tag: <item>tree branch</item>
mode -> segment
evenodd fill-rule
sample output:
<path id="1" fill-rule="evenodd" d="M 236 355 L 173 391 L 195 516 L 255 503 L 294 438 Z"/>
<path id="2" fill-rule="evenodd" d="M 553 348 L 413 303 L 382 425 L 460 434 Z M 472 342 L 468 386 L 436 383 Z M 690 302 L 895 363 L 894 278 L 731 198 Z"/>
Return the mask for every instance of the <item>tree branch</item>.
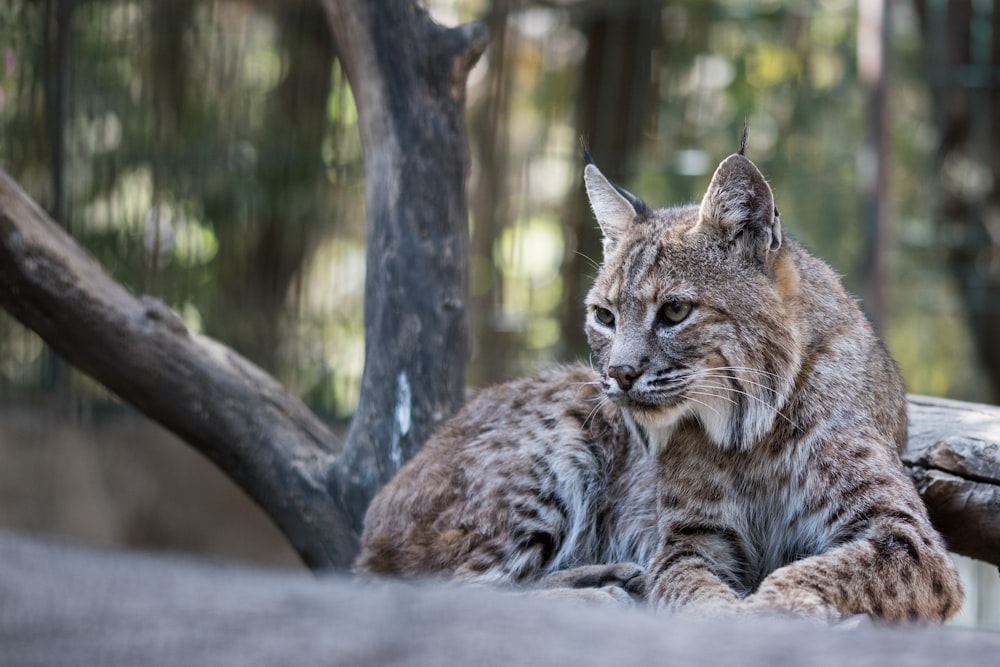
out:
<path id="1" fill-rule="evenodd" d="M 7 175 L 0 170 L 0 304 L 25 325 L 35 331 L 62 357 L 201 451 L 250 495 L 279 526 L 309 566 L 348 563 L 357 549 L 357 537 L 351 529 L 355 519 L 327 490 L 339 484 L 333 464 L 339 447 L 328 428 L 272 378 L 233 351 L 208 338 L 189 333 L 181 320 L 159 300 L 147 297 L 135 298 L 105 273 L 98 263 L 68 236 Z"/>
<path id="2" fill-rule="evenodd" d="M 260 369 L 224 346 L 188 332 L 179 318 L 157 299 L 132 297 L 25 195 L 12 179 L 0 172 L 0 304 L 70 362 L 201 451 L 240 486 L 270 515 L 310 567 L 347 567 L 356 553 L 363 516 L 371 497 L 420 446 L 435 425 L 455 411 L 463 398 L 466 349 L 467 215 L 465 191 L 469 165 L 464 126 L 465 78 L 489 41 L 486 29 L 478 23 L 446 30 L 411 0 L 326 0 L 325 5 L 358 104 L 365 155 L 368 246 L 365 298 L 366 358 L 360 403 L 342 451 L 325 425 Z"/>

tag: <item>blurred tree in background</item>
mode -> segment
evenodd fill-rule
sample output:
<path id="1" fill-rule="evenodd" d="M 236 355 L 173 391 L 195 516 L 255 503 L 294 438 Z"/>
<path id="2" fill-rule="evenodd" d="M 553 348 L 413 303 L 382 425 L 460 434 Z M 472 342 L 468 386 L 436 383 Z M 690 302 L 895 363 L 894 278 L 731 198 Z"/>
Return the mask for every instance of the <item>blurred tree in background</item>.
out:
<path id="1" fill-rule="evenodd" d="M 772 182 L 786 228 L 835 266 L 865 301 L 904 371 L 911 391 L 990 402 L 1000 373 L 1000 327 L 997 213 L 1000 200 L 997 86 L 1000 81 L 1000 17 L 992 3 L 969 0 L 873 0 L 883 12 L 873 26 L 854 0 L 665 0 L 428 0 L 428 7 L 443 24 L 484 17 L 494 40 L 469 83 L 469 134 L 474 166 L 470 184 L 473 344 L 470 383 L 478 386 L 560 361 L 586 357 L 581 301 L 600 256 L 599 236 L 581 188 L 581 136 L 604 172 L 655 206 L 697 201 L 718 161 L 735 150 L 744 121 L 751 126 L 749 153 Z M 191 327 L 233 345 L 329 416 L 348 416 L 354 408 L 361 373 L 364 236 L 362 165 L 354 105 L 322 13 L 315 2 L 263 0 L 6 0 L 0 3 L 0 163 L 130 289 L 164 298 Z M 0 392 L 7 398 L 65 392 L 79 400 L 107 401 L 101 390 L 52 358 L 34 335 L 0 314 Z M 874 52 L 874 76 L 864 73 Z"/>
<path id="2" fill-rule="evenodd" d="M 915 0 L 922 36 L 923 57 L 937 135 L 933 160 L 936 176 L 939 232 L 949 267 L 957 282 L 980 357 L 995 385 L 1000 382 L 1000 10 L 994 2 Z"/>

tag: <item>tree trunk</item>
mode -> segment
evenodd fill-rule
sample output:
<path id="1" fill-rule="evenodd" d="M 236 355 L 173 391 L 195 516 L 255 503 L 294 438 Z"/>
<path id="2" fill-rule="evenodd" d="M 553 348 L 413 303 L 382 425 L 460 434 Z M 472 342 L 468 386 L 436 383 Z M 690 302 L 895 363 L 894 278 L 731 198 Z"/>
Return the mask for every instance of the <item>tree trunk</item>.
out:
<path id="1" fill-rule="evenodd" d="M 508 31 L 507 26 L 513 0 L 492 0 L 488 23 L 492 38 L 487 98 L 472 118 L 472 140 L 477 152 L 480 168 L 473 197 L 474 232 L 471 241 L 471 256 L 481 272 L 480 281 L 488 281 L 488 286 L 482 286 L 470 296 L 470 310 L 475 360 L 471 367 L 470 380 L 474 386 L 483 386 L 507 379 L 511 366 L 509 362 L 512 339 L 505 327 L 501 330 L 502 305 L 504 291 L 503 274 L 494 259 L 494 246 L 500 234 L 512 221 L 508 180 L 509 111 L 511 103 L 511 90 L 517 64 L 509 54 L 516 51 L 517 32 Z"/>
<path id="2" fill-rule="evenodd" d="M 1000 277 L 1000 81 L 996 75 L 1000 65 L 1000 9 L 992 3 L 978 3 L 971 0 L 950 0 L 944 3 L 914 0 L 924 39 L 924 57 L 939 136 L 938 159 L 934 172 L 941 192 L 939 209 L 941 237 L 949 240 L 946 257 L 960 289 L 975 342 L 995 392 L 1000 390 Z"/>
<path id="3" fill-rule="evenodd" d="M 268 134 L 257 141 L 256 178 L 260 191 L 252 226 L 234 224 L 220 225 L 220 264 L 224 270 L 222 302 L 207 314 L 206 328 L 232 344 L 236 350 L 271 372 L 279 368 L 278 354 L 286 318 L 289 290 L 324 230 L 320 191 L 329 187 L 320 149 L 328 122 L 328 110 L 334 49 L 322 6 L 310 2 L 275 3 L 271 11 L 279 30 L 281 50 L 287 55 L 282 82 L 269 94 L 265 119 Z"/>
<path id="4" fill-rule="evenodd" d="M 468 220 L 466 195 L 469 161 L 464 118 L 465 85 L 469 71 L 488 44 L 488 30 L 477 22 L 451 29 L 440 26 L 412 0 L 325 0 L 339 56 L 355 97 L 365 161 L 368 232 L 365 301 L 365 367 L 361 385 L 361 401 L 352 422 L 341 468 L 348 483 L 339 489 L 343 503 L 355 509 L 355 531 L 372 496 L 423 443 L 434 426 L 453 413 L 462 402 L 468 340 L 467 305 Z"/>
<path id="5" fill-rule="evenodd" d="M 859 5 L 857 42 L 859 79 L 865 92 L 867 111 L 867 138 L 863 149 L 864 165 L 868 169 L 860 171 L 860 181 L 865 238 L 861 296 L 864 310 L 875 329 L 880 332 L 884 331 L 886 310 L 885 291 L 889 212 L 889 165 L 888 82 L 887 76 L 889 49 L 890 4 L 888 0 L 869 0 Z"/>
<path id="6" fill-rule="evenodd" d="M 650 99 L 651 65 L 660 30 L 662 6 L 651 3 L 632 3 L 625 5 L 608 5 L 594 8 L 579 21 L 588 43 L 582 72 L 577 104 L 577 129 L 600 164 L 602 171 L 614 182 L 624 184 L 634 169 L 626 160 L 639 145 L 646 122 Z M 586 197 L 582 179 L 578 179 L 565 206 L 564 230 L 569 244 L 561 273 L 567 277 L 560 316 L 563 358 L 587 358 L 589 351 L 583 325 L 583 300 L 590 288 L 588 277 L 593 275 L 592 267 L 602 261 L 601 237 Z"/>
<path id="7" fill-rule="evenodd" d="M 130 295 L 26 196 L 11 178 L 0 172 L 0 304 L 69 361 L 200 450 L 234 480 L 272 517 L 310 567 L 347 567 L 357 551 L 360 526 L 370 497 L 421 444 L 435 424 L 450 415 L 461 403 L 467 331 L 465 308 L 467 221 L 464 186 L 469 164 L 462 116 L 466 75 L 487 44 L 487 31 L 476 23 L 449 31 L 436 24 L 411 1 L 328 0 L 326 6 L 359 107 L 366 160 L 369 253 L 366 286 L 366 365 L 359 408 L 346 442 L 340 447 L 324 424 L 257 367 L 215 341 L 188 333 L 180 319 L 158 300 Z"/>

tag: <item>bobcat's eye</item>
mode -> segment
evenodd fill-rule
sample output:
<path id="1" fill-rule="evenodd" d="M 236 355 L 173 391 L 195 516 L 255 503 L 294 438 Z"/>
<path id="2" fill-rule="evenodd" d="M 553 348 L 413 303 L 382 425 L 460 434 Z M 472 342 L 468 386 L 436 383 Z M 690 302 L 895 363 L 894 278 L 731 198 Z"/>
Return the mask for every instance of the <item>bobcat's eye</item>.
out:
<path id="1" fill-rule="evenodd" d="M 615 316 L 610 310 L 602 307 L 597 307 L 595 310 L 595 316 L 598 321 L 606 326 L 613 326 L 615 321 Z"/>
<path id="2" fill-rule="evenodd" d="M 673 300 L 666 303 L 661 309 L 662 318 L 668 324 L 673 325 L 682 322 L 690 313 L 693 305 L 689 302 Z"/>

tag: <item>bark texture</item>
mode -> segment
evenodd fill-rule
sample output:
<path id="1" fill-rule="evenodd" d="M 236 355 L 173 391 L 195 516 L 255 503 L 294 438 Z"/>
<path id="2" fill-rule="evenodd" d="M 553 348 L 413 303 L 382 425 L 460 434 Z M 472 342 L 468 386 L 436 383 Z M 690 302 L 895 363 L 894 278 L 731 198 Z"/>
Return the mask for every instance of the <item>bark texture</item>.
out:
<path id="1" fill-rule="evenodd" d="M 488 44 L 488 30 L 479 22 L 448 29 L 436 23 L 423 8 L 410 0 L 324 0 L 339 55 L 356 100 L 365 159 L 367 223 L 367 272 L 365 295 L 365 368 L 361 385 L 361 402 L 353 419 L 340 469 L 344 472 L 339 493 L 344 504 L 356 510 L 353 530 L 359 530 L 363 511 L 374 494 L 422 444 L 434 426 L 456 410 L 463 398 L 468 342 L 467 301 L 468 263 L 468 222 L 466 190 L 469 168 L 464 116 L 465 88 L 469 71 Z"/>
<path id="2" fill-rule="evenodd" d="M 911 396 L 909 402 L 909 446 L 903 460 L 929 510 L 933 522 L 946 539 L 952 551 L 1000 566 L 1000 407 L 920 396 Z"/>

